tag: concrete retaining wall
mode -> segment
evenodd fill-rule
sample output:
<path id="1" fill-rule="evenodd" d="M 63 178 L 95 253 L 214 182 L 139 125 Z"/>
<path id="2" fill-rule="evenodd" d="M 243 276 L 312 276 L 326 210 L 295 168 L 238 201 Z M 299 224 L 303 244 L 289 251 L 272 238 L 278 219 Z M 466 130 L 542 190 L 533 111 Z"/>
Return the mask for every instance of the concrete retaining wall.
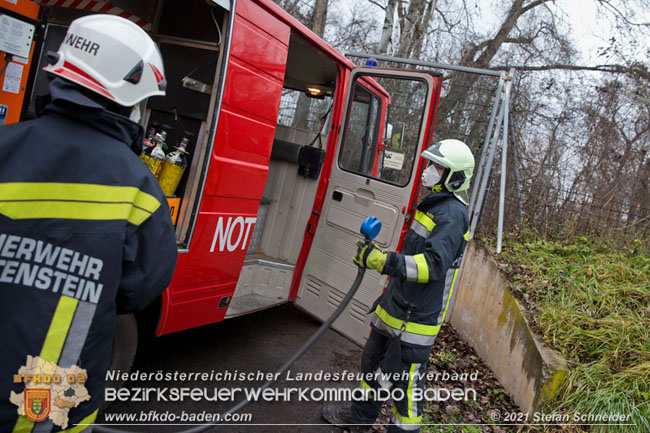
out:
<path id="1" fill-rule="evenodd" d="M 509 290 L 505 278 L 488 250 L 477 241 L 471 241 L 468 246 L 462 272 L 456 293 L 450 323 L 476 351 L 491 369 L 507 391 L 523 411 L 535 412 L 541 409 L 544 403 L 550 400 L 555 396 L 562 381 L 568 372 L 565 361 L 557 353 L 544 346 L 528 327 L 522 308 Z"/>

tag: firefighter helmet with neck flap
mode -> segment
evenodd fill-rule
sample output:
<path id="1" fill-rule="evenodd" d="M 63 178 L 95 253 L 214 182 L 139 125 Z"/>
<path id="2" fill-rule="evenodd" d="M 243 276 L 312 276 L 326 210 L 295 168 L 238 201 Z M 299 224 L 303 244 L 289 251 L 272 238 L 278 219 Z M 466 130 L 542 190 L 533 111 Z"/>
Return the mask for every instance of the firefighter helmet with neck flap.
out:
<path id="1" fill-rule="evenodd" d="M 473 154 L 467 145 L 461 141 L 453 139 L 448 139 L 437 142 L 422 152 L 421 156 L 426 159 L 444 167 L 445 171 L 440 181 L 447 190 L 455 194 L 465 202 L 464 198 L 465 194 L 457 194 L 468 189 L 470 185 L 470 180 L 472 176 L 475 164 Z"/>

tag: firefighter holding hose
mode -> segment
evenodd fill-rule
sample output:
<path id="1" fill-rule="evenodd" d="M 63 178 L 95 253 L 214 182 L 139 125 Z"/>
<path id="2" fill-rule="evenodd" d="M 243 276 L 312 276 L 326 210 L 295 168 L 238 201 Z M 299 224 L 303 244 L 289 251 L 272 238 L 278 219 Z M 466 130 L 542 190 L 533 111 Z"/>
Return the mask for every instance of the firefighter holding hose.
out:
<path id="1" fill-rule="evenodd" d="M 402 389 L 404 398 L 395 402 L 388 432 L 411 432 L 420 430 L 424 400 L 414 398 L 414 389 L 423 390 L 425 373 L 431 349 L 445 316 L 469 235 L 469 220 L 466 208 L 466 194 L 474 168 L 474 158 L 469 148 L 461 141 L 449 139 L 438 142 L 420 154 L 429 164 L 422 174 L 422 186 L 431 192 L 417 206 L 415 217 L 405 237 L 402 252 L 383 252 L 372 243 L 357 241 L 358 251 L 353 260 L 358 266 L 392 276 L 387 288 L 375 303 L 371 320 L 372 331 L 365 345 L 361 361 L 362 372 L 372 380 L 362 380 L 361 385 L 367 389 Z M 331 423 L 355 432 L 367 432 L 379 414 L 383 401 L 367 400 L 354 402 L 351 406 L 342 408 L 326 407 L 322 416 Z"/>

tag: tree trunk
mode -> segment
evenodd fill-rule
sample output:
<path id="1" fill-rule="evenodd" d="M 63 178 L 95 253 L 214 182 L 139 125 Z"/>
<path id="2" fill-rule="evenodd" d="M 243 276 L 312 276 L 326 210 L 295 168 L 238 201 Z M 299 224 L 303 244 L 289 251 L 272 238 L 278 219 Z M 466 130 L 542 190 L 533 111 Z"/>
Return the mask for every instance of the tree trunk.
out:
<path id="1" fill-rule="evenodd" d="M 328 3 L 328 0 L 316 0 L 314 7 L 312 18 L 312 31 L 318 35 L 318 36 L 323 37 L 326 23 Z"/>
<path id="2" fill-rule="evenodd" d="M 394 22 L 395 8 L 397 4 L 397 0 L 389 0 L 385 10 L 385 16 L 380 39 L 377 50 L 378 54 L 388 54 L 388 45 L 391 39 L 393 31 L 394 26 Z"/>
<path id="3" fill-rule="evenodd" d="M 423 27 L 428 27 L 428 22 L 424 23 L 423 20 L 428 3 L 436 0 L 410 0 L 406 14 L 399 7 L 400 15 L 400 36 L 399 47 L 397 53 L 397 57 L 404 58 L 411 58 L 413 54 L 413 47 L 418 43 L 417 39 L 423 37 L 424 33 L 421 29 Z"/>

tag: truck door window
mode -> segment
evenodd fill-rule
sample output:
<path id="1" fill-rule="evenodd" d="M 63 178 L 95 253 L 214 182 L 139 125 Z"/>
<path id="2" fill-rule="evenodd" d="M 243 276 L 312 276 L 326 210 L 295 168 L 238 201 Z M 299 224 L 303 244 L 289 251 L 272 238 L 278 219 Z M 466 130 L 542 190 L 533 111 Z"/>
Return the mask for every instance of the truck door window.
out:
<path id="1" fill-rule="evenodd" d="M 342 169 L 404 187 L 409 182 L 417 155 L 423 118 L 426 108 L 427 95 L 429 91 L 428 84 L 423 80 L 409 78 L 362 75 L 358 75 L 353 86 L 353 94 L 350 99 L 346 121 L 346 127 L 338 164 Z"/>
<path id="2" fill-rule="evenodd" d="M 362 85 L 356 83 L 349 113 L 349 119 L 345 142 L 341 153 L 340 166 L 344 169 L 367 175 L 371 174 L 377 143 L 377 138 L 379 131 L 379 120 L 381 104 L 379 98 Z"/>

